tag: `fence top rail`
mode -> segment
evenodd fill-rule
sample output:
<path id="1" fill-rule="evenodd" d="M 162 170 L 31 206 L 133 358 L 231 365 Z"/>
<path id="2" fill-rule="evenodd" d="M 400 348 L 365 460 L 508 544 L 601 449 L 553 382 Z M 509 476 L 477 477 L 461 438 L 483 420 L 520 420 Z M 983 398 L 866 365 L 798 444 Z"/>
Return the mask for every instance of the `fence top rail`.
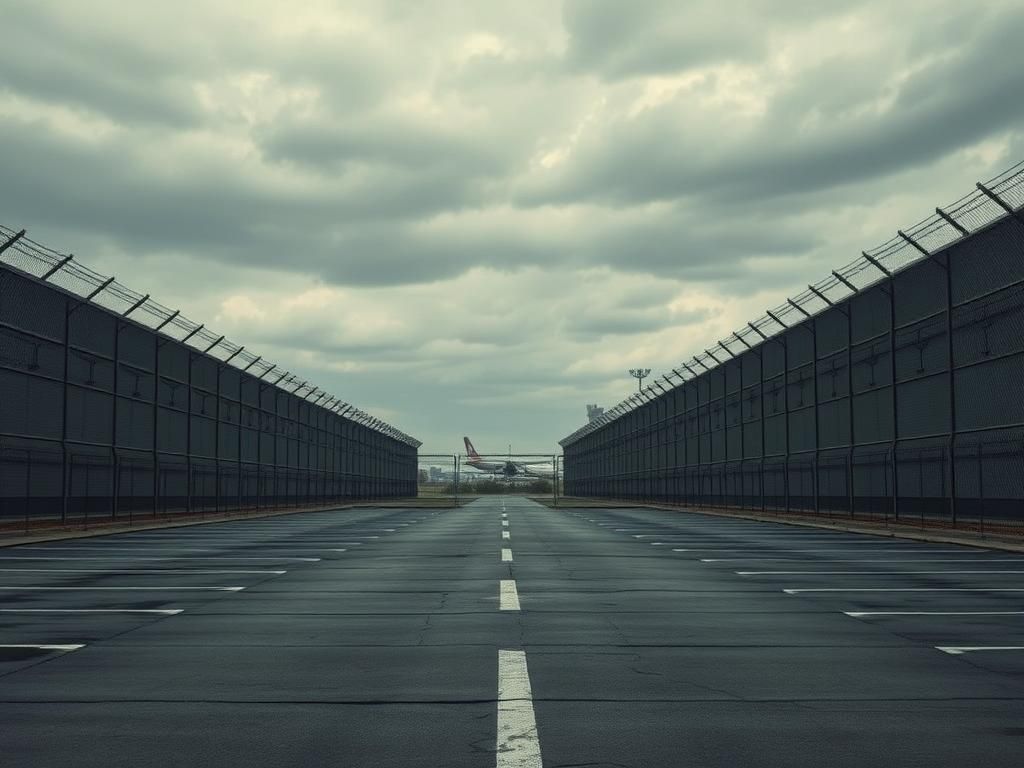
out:
<path id="1" fill-rule="evenodd" d="M 1024 161 L 1020 161 L 971 192 L 910 227 L 901 230 L 886 243 L 869 250 L 823 279 L 714 344 L 713 349 L 723 349 L 736 356 L 750 348 L 766 343 L 790 327 L 797 325 L 918 262 L 933 256 L 939 251 L 1003 218 L 1020 213 L 1024 204 Z M 605 414 L 559 441 L 563 447 L 568 447 L 587 435 L 614 423 L 623 416 L 662 396 L 651 384 L 610 409 Z M 674 389 L 722 365 L 706 350 L 694 356 L 659 380 L 667 382 L 672 375 L 679 379 Z"/>
<path id="2" fill-rule="evenodd" d="M 296 377 L 286 379 L 287 371 L 246 348 L 168 308 L 155 300 L 93 270 L 70 254 L 63 254 L 23 235 L 19 236 L 19 231 L 0 224 L 0 246 L 10 241 L 9 246 L 0 252 L 0 264 L 38 281 L 59 289 L 89 303 L 174 340 L 234 368 L 245 370 L 256 379 L 263 380 L 299 397 L 308 397 L 315 392 L 327 393 Z M 342 402 L 334 397 L 330 409 L 343 418 L 416 448 L 422 445 L 419 441 L 398 429 L 351 406 L 350 413 L 341 413 Z"/>

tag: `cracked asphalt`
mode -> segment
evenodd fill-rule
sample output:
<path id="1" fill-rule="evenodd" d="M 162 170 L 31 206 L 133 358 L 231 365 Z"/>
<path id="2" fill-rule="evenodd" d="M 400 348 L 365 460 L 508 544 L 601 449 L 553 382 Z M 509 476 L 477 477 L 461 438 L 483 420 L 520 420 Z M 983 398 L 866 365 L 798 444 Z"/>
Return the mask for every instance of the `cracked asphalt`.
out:
<path id="1" fill-rule="evenodd" d="M 540 765 L 501 747 L 498 719 L 498 650 L 525 651 L 536 726 L 525 735 L 547 766 L 907 766 L 1019 766 L 1024 725 L 1024 555 L 677 512 L 638 509 L 552 509 L 512 496 L 485 498 L 458 510 L 372 509 L 320 512 L 92 537 L 0 549 L 0 764 L 27 766 L 430 766 Z M 502 609 L 498 581 L 515 580 L 520 609 Z M 502 539 L 501 508 L 506 507 L 510 538 Z M 501 548 L 511 549 L 512 562 L 501 562 Z"/>

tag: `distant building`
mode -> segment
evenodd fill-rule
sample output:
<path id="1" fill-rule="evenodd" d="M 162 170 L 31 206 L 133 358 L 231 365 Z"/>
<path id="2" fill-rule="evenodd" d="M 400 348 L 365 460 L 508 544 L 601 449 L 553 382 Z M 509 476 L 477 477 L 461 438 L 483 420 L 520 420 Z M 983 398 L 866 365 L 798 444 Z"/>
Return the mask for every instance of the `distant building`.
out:
<path id="1" fill-rule="evenodd" d="M 588 419 L 591 423 L 604 415 L 605 409 L 595 404 L 587 404 L 587 413 Z"/>

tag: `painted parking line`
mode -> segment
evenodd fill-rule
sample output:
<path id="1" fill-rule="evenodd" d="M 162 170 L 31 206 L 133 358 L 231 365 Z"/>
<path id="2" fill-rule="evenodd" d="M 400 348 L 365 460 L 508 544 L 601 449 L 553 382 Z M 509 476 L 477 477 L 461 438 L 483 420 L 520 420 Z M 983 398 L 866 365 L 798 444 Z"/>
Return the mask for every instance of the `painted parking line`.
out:
<path id="1" fill-rule="evenodd" d="M 867 570 L 863 571 L 735 571 L 736 575 L 747 576 L 790 575 L 818 575 L 871 576 L 935 575 L 942 574 L 956 575 L 967 574 L 973 575 L 984 574 L 1024 574 L 1024 570 L 1008 569 L 986 570 L 958 570 L 878 571 Z"/>
<path id="2" fill-rule="evenodd" d="M 0 561 L 12 560 L 19 561 L 109 561 L 113 560 L 154 561 L 200 560 L 198 561 L 222 560 L 252 562 L 321 562 L 321 557 L 275 557 L 269 556 L 257 557 L 212 555 L 208 556 L 141 556 L 129 555 L 125 556 L 115 555 L 74 556 L 24 555 L 20 556 L 16 555 L 12 556 L 0 554 Z"/>
<path id="3" fill-rule="evenodd" d="M 542 768 L 542 760 L 525 651 L 498 649 L 498 688 L 496 754 L 496 768 Z"/>
<path id="4" fill-rule="evenodd" d="M 854 563 L 900 563 L 907 564 L 930 563 L 956 563 L 971 562 L 984 563 L 1007 562 L 1024 563 L 1021 557 L 1005 558 L 1000 558 L 972 555 L 966 555 L 960 558 L 851 558 L 830 558 L 833 562 Z M 746 562 L 804 562 L 809 558 L 787 557 L 744 557 L 740 558 L 700 558 L 700 562 L 711 563 Z"/>
<path id="5" fill-rule="evenodd" d="M 807 592 L 1024 592 L 1024 589 L 1013 587 L 810 587 L 805 589 L 786 589 L 781 591 L 788 595 L 797 595 Z"/>
<path id="6" fill-rule="evenodd" d="M 83 609 L 51 609 L 29 608 L 2 608 L 0 613 L 28 613 L 61 614 L 106 613 L 114 613 L 168 615 L 178 615 L 185 609 L 131 609 L 109 608 Z"/>
<path id="7" fill-rule="evenodd" d="M 857 618 L 876 616 L 995 616 L 1024 615 L 1024 611 L 843 611 L 845 615 Z"/>
<path id="8" fill-rule="evenodd" d="M 772 547 L 764 550 L 765 553 L 829 554 L 836 554 L 903 553 L 926 552 L 930 554 L 950 554 L 964 552 L 964 550 L 927 550 L 919 548 L 913 549 L 898 549 L 884 548 L 876 550 L 852 549 L 804 549 L 776 548 Z M 761 550 L 745 547 L 713 548 L 691 547 L 687 548 L 672 548 L 672 552 L 692 552 L 696 553 L 715 552 L 758 554 Z M 651 546 L 668 546 L 672 543 L 652 542 Z M 971 555 L 992 550 L 972 550 Z"/>
<path id="9" fill-rule="evenodd" d="M 513 562 L 513 557 L 511 548 L 502 548 L 501 553 L 501 562 Z"/>
<path id="10" fill-rule="evenodd" d="M 287 570 L 206 570 L 184 569 L 118 569 L 96 568 L 91 569 L 33 568 L 0 568 L 0 573 L 63 573 L 86 574 L 177 575 L 284 575 Z"/>
<path id="11" fill-rule="evenodd" d="M 520 611 L 520 606 L 519 597 L 515 580 L 507 579 L 502 579 L 499 585 L 499 610 Z"/>
<path id="12" fill-rule="evenodd" d="M 937 649 L 946 653 L 953 655 L 961 655 L 966 653 L 992 651 L 1024 651 L 1024 646 L 936 646 Z"/>
<path id="13" fill-rule="evenodd" d="M 112 590 L 159 591 L 179 591 L 183 590 L 196 591 L 219 591 L 236 592 L 244 590 L 245 586 L 38 586 L 34 585 L 14 586 L 0 585 L 0 590 L 7 591 L 108 591 Z"/>

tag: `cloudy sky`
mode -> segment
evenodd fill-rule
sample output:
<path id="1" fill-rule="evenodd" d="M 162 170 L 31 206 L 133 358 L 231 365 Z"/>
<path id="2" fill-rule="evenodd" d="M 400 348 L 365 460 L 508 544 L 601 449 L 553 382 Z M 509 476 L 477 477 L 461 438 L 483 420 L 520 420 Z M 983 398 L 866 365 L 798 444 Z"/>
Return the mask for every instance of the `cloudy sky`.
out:
<path id="1" fill-rule="evenodd" d="M 29 230 L 30 236 L 154 297 L 422 439 L 425 451 L 454 452 L 468 433 L 483 450 L 548 451 L 585 421 L 585 403 L 615 404 L 635 386 L 625 370 L 638 365 L 664 371 L 834 268 L 1024 157 L 1024 69 L 1020 65 L 1024 4 L 1017 0 L 867 0 L 775 0 L 431 2 L 147 2 L 0 0 L 5 23 L 0 54 L 0 223 Z"/>

